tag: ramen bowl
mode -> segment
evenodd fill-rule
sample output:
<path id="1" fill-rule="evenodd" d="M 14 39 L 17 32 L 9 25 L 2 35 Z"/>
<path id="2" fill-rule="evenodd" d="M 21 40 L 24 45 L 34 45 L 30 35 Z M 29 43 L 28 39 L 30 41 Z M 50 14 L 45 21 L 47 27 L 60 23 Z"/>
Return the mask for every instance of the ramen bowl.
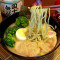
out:
<path id="1" fill-rule="evenodd" d="M 20 14 L 18 13 L 20 12 L 16 13 L 9 17 L 1 23 L 1 33 L 0 31 L 1 35 L 2 36 L 0 36 L 2 40 L 1 42 L 3 43 L 3 40 L 5 31 L 10 25 L 14 23 L 17 17 L 21 15 L 22 16 L 26 16 L 22 14 Z M 60 44 L 60 40 L 58 39 L 60 39 L 59 26 L 58 26 L 56 30 L 55 30 L 57 34 L 57 43 L 53 50 L 46 54 L 41 56 L 29 57 L 28 57 L 17 55 L 11 52 L 13 54 L 20 57 L 20 58 L 24 58 L 28 59 L 33 58 L 41 58 L 48 55 L 52 53 L 58 48 Z M 50 26 L 51 24 L 54 28 L 55 25 L 57 25 L 55 19 L 51 17 L 50 18 Z M 3 47 L 5 46 L 3 45 L 2 43 Z M 29 16 L 30 16 L 30 15 L 29 14 Z M 29 17 L 28 16 L 28 18 L 29 18 Z"/>

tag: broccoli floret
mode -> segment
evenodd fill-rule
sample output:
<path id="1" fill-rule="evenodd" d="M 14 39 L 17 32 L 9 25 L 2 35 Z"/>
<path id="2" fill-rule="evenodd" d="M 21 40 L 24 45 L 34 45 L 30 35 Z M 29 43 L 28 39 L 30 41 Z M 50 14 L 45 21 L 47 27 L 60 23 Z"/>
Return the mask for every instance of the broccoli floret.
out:
<path id="1" fill-rule="evenodd" d="M 11 34 L 7 34 L 8 35 L 4 38 L 3 42 L 5 42 L 3 43 L 10 47 L 14 47 L 15 41 Z"/>
<path id="2" fill-rule="evenodd" d="M 15 24 L 19 27 L 27 27 L 29 24 L 29 22 L 27 18 L 22 16 L 20 17 L 19 17 L 16 19 Z"/>
<path id="3" fill-rule="evenodd" d="M 15 26 L 13 27 L 8 27 L 6 31 L 4 32 L 7 34 L 12 34 L 10 35 L 15 36 L 16 31 L 20 28 Z"/>

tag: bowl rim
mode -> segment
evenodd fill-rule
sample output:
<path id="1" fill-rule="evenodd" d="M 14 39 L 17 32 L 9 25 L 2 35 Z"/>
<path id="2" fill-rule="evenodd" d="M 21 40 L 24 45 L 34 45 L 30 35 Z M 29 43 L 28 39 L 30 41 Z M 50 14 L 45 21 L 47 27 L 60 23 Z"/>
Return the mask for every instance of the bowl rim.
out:
<path id="1" fill-rule="evenodd" d="M 18 55 L 10 51 L 12 54 L 25 58 L 37 58 L 42 57 L 48 55 L 56 50 L 60 45 L 60 42 L 57 47 L 48 53 L 44 55 L 32 57 L 27 57 Z M 20 12 L 16 13 L 10 16 L 10 17 L 16 14 L 20 14 L 18 13 Z M 2 38 L 1 38 L 2 40 L 4 39 Z M 9 51 L 8 48 L 7 50 Z M 6 17 L 6 19 L 7 19 L 7 18 Z M 1 23 L 2 23 L 2 22 L 1 21 Z M 1 42 L 2 42 L 2 41 L 1 40 Z M 6 46 L 6 48 L 7 48 L 7 47 Z"/>

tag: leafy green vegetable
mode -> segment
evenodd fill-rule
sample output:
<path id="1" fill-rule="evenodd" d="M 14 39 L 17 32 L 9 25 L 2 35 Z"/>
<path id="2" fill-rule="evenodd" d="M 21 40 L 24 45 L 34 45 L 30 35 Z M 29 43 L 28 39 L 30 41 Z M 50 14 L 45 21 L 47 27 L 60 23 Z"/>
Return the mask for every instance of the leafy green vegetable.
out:
<path id="1" fill-rule="evenodd" d="M 11 34 L 7 34 L 7 35 L 4 39 L 3 41 L 6 45 L 10 47 L 14 47 L 15 41 Z"/>
<path id="2" fill-rule="evenodd" d="M 8 34 L 12 34 L 10 35 L 15 36 L 16 31 L 20 28 L 15 26 L 13 27 L 8 27 L 5 33 Z"/>
<path id="3" fill-rule="evenodd" d="M 16 20 L 15 24 L 19 27 L 27 27 L 29 24 L 29 22 L 27 18 L 22 16 L 20 18 L 19 16 Z"/>

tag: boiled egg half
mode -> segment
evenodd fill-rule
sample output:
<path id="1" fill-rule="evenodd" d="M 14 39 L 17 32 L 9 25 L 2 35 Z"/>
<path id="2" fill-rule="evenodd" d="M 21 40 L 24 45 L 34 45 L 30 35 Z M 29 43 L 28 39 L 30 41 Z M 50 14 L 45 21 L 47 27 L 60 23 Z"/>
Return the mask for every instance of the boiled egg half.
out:
<path id="1" fill-rule="evenodd" d="M 16 38 L 19 40 L 26 40 L 26 36 L 27 28 L 21 28 L 17 30 L 16 33 Z"/>

